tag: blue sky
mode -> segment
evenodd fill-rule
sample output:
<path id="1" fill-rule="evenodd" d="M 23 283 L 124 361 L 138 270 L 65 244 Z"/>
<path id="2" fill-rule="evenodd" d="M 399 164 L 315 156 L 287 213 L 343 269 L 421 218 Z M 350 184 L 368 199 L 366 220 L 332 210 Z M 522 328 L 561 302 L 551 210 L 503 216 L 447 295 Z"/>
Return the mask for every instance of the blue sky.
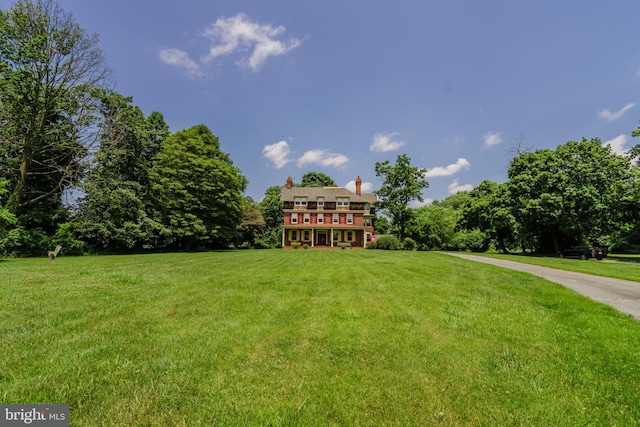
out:
<path id="1" fill-rule="evenodd" d="M 117 80 L 116 91 L 132 99 L 147 114 L 160 111 L 173 132 L 203 123 L 219 137 L 221 145 L 249 180 L 247 194 L 259 201 L 269 185 L 284 185 L 289 174 L 297 182 L 309 171 L 325 172 L 341 186 L 350 186 L 359 174 L 366 190 L 376 190 L 381 184 L 374 171 L 375 161 L 394 160 L 398 154 L 407 154 L 415 165 L 429 170 L 424 198 L 441 200 L 457 191 L 470 189 L 486 179 L 504 183 L 511 152 L 520 136 L 529 149 L 554 148 L 568 141 L 597 136 L 620 152 L 639 142 L 629 136 L 640 120 L 640 46 L 637 26 L 640 4 L 637 0 L 609 1 L 490 0 L 404 1 L 216 0 L 185 0 L 181 2 L 162 0 L 60 0 L 60 4 L 90 33 L 99 33 L 102 47 Z M 0 0 L 3 8 L 13 3 Z"/>

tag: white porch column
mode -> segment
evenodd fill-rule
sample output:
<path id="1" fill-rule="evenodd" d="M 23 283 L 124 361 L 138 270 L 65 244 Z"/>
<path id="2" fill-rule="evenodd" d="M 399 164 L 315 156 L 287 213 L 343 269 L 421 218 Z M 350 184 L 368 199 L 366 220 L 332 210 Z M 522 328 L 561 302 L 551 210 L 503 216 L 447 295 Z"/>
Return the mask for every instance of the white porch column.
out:
<path id="1" fill-rule="evenodd" d="M 313 227 L 311 230 L 311 245 L 312 249 L 314 246 L 315 234 L 315 230 Z"/>
<path id="2" fill-rule="evenodd" d="M 331 228 L 330 231 L 330 247 L 333 247 L 334 246 L 333 235 L 334 235 L 333 228 Z"/>
<path id="3" fill-rule="evenodd" d="M 285 245 L 286 229 L 287 228 L 283 227 L 282 243 L 282 247 L 286 246 Z"/>

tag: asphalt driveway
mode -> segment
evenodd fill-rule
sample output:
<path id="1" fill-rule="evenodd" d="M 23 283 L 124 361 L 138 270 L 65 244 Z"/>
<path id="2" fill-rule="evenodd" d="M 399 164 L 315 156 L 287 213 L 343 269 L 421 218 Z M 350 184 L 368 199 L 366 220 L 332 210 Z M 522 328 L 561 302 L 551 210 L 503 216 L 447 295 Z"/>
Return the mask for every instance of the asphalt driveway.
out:
<path id="1" fill-rule="evenodd" d="M 446 254 L 453 256 L 532 274 L 567 287 L 596 301 L 609 305 L 626 314 L 630 315 L 640 322 L 640 282 L 630 281 L 584 274 L 504 260 L 466 254 L 446 252 Z"/>

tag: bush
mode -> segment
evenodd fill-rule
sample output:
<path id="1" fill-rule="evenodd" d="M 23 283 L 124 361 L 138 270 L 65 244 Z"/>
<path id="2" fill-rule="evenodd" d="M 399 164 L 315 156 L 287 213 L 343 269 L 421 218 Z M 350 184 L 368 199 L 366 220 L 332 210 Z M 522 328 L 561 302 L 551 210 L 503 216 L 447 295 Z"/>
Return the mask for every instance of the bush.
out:
<path id="1" fill-rule="evenodd" d="M 295 248 L 293 249 L 297 249 L 301 246 L 300 242 L 291 242 L 291 247 Z"/>
<path id="2" fill-rule="evenodd" d="M 622 254 L 635 254 L 640 253 L 640 233 L 635 232 L 619 237 L 612 242 L 608 247 L 609 252 L 613 253 Z"/>
<path id="3" fill-rule="evenodd" d="M 417 248 L 417 244 L 415 240 L 409 237 L 406 237 L 403 242 L 403 249 L 405 250 L 412 251 L 416 249 Z"/>
<path id="4" fill-rule="evenodd" d="M 62 245 L 62 253 L 65 255 L 81 255 L 84 253 L 85 243 L 75 238 L 72 231 L 72 223 L 66 223 L 61 225 L 52 239 L 52 245 Z M 53 250 L 53 246 L 52 248 L 48 250 Z"/>
<path id="5" fill-rule="evenodd" d="M 477 229 L 472 230 L 464 230 L 460 231 L 455 234 L 451 244 L 453 247 L 450 249 L 466 251 L 467 250 L 474 252 L 486 252 L 489 248 L 490 240 L 485 233 Z"/>
<path id="6" fill-rule="evenodd" d="M 402 245 L 397 237 L 393 235 L 382 235 L 377 238 L 376 242 L 373 242 L 366 246 L 370 249 L 393 250 L 398 250 L 402 249 Z"/>
<path id="7" fill-rule="evenodd" d="M 282 230 L 283 229 L 279 228 L 265 230 L 254 237 L 254 247 L 257 249 L 282 248 Z"/>
<path id="8" fill-rule="evenodd" d="M 53 249 L 52 243 L 47 235 L 43 231 L 36 229 L 27 229 L 23 227 L 16 227 L 8 232 L 1 245 L 4 251 L 7 255 L 14 256 L 33 257 L 46 256 L 47 252 Z"/>

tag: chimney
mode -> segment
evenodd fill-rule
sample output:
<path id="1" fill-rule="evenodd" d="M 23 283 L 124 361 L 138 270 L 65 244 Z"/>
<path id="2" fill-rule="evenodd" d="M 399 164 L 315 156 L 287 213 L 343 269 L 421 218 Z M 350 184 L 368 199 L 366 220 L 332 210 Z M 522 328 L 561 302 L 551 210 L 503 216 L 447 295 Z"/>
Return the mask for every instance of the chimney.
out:
<path id="1" fill-rule="evenodd" d="M 355 183 L 356 185 L 356 195 L 361 196 L 361 193 L 362 181 L 360 177 L 361 176 L 358 176 Z"/>
<path id="2" fill-rule="evenodd" d="M 286 187 L 287 189 L 291 189 L 293 184 L 292 178 L 290 175 L 287 180 Z"/>

